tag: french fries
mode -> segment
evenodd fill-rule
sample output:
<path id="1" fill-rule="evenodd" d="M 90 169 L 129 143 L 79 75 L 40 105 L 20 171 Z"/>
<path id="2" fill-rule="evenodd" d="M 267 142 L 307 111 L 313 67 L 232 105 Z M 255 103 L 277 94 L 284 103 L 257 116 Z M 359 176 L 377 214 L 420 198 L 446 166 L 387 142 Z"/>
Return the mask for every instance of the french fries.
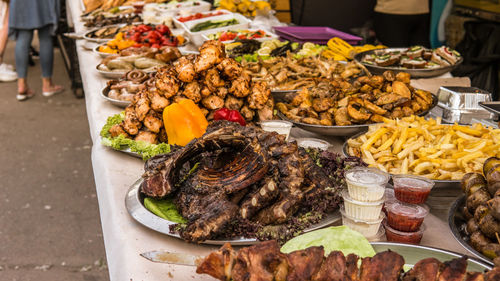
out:
<path id="1" fill-rule="evenodd" d="M 470 126 L 452 125 L 443 125 L 440 118 L 426 120 L 422 117 L 412 116 L 397 120 L 386 120 L 380 124 L 370 126 L 368 132 L 355 139 L 348 139 L 347 154 L 360 157 L 369 165 L 393 174 L 414 174 L 437 180 L 460 180 L 466 172 L 481 172 L 484 161 L 489 157 L 500 157 L 500 129 L 495 129 L 478 124 Z"/>

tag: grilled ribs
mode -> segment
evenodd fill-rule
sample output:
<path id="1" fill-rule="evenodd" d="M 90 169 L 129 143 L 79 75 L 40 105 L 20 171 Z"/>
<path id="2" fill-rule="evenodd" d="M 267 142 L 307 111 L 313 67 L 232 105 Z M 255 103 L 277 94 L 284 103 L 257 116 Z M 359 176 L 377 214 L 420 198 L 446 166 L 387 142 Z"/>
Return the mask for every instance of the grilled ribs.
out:
<path id="1" fill-rule="evenodd" d="M 318 195 L 321 190 L 332 186 L 327 176 L 314 162 L 307 153 L 294 142 L 287 142 L 283 136 L 273 132 L 266 132 L 257 127 L 249 126 L 243 127 L 236 123 L 224 121 L 215 121 L 209 125 L 205 134 L 169 155 L 155 156 L 146 162 L 141 191 L 147 196 L 157 198 L 173 197 L 180 214 L 188 221 L 186 227 L 180 230 L 180 234 L 186 241 L 199 242 L 216 237 L 227 231 L 228 227 L 236 224 L 239 219 L 262 225 L 278 225 L 286 222 L 302 207 L 307 206 L 304 198 Z"/>

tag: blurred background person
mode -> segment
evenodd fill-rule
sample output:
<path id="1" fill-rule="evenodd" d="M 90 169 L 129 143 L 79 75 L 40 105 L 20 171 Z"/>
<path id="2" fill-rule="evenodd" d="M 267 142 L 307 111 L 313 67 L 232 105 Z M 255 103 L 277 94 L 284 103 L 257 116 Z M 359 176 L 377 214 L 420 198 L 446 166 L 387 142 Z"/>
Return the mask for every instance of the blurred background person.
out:
<path id="1" fill-rule="evenodd" d="M 15 55 L 18 80 L 18 93 L 16 97 L 19 101 L 23 101 L 32 97 L 36 94 L 27 84 L 27 76 L 30 48 L 33 37 L 34 31 L 37 30 L 40 48 L 39 55 L 42 73 L 42 95 L 47 97 L 63 91 L 63 87 L 55 84 L 52 79 L 53 67 L 53 36 L 56 30 L 59 18 L 60 8 L 60 4 L 59 0 L 10 0 L 9 32 L 16 40 Z"/>
<path id="2" fill-rule="evenodd" d="M 430 17 L 429 0 L 377 0 L 374 10 L 374 27 L 377 38 L 381 43 L 390 47 L 408 47 L 418 45 L 429 47 Z"/>
<path id="3" fill-rule="evenodd" d="M 0 34 L 0 81 L 5 82 L 14 81 L 17 79 L 17 75 L 12 65 L 6 64 L 3 60 L 4 54 L 6 47 L 8 39 L 8 34 L 9 4 L 9 0 L 0 0 L 0 27 L 1 25 Z"/>

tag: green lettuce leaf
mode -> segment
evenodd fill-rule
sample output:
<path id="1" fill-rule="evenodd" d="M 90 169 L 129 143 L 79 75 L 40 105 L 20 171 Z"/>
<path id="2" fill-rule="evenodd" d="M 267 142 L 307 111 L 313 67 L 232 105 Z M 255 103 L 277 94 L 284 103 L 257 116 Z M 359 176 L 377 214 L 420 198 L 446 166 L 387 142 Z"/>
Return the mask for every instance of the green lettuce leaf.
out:
<path id="1" fill-rule="evenodd" d="M 151 198 L 144 198 L 144 207 L 156 215 L 162 218 L 176 223 L 183 224 L 188 221 L 182 217 L 178 211 L 173 199 L 171 198 L 160 200 L 155 199 Z"/>
<path id="2" fill-rule="evenodd" d="M 346 226 L 335 226 L 313 231 L 303 234 L 292 239 L 282 246 L 281 252 L 288 253 L 298 250 L 305 249 L 312 246 L 323 246 L 325 251 L 325 256 L 327 256 L 330 252 L 335 250 L 340 251 L 346 256 L 351 253 L 353 253 L 361 257 L 370 257 L 376 255 L 375 251 L 367 239 L 363 235 L 356 231 L 352 230 Z"/>

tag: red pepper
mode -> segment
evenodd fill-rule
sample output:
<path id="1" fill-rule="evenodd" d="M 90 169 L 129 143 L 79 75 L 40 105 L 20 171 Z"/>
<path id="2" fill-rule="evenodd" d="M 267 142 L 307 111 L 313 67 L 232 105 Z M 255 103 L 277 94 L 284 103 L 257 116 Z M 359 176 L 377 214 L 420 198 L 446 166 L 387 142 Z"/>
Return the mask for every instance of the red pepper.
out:
<path id="1" fill-rule="evenodd" d="M 237 122 L 238 123 L 242 126 L 245 126 L 246 124 L 246 123 L 244 119 L 241 115 L 237 110 L 230 110 L 229 115 L 229 121 L 233 122 Z"/>
<path id="2" fill-rule="evenodd" d="M 230 110 L 226 108 L 222 108 L 218 110 L 214 113 L 214 120 L 228 120 L 229 116 Z"/>

